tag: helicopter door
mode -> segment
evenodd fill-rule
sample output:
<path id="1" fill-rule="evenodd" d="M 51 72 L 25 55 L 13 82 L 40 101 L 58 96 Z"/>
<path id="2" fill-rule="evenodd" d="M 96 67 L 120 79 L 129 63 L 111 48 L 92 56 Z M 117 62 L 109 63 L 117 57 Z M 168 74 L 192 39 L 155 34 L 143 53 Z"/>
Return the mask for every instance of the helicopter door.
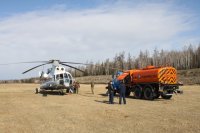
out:
<path id="1" fill-rule="evenodd" d="M 70 81 L 69 77 L 65 72 L 64 75 L 64 79 L 65 83 L 64 81 L 65 86 L 68 86 L 66 87 L 70 86 Z"/>

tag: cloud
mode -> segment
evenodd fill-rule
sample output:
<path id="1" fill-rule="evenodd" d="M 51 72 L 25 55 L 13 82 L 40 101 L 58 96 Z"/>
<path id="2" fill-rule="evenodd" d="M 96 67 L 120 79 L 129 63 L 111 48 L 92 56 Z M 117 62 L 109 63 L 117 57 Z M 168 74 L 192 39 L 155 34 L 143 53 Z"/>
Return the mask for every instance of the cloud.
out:
<path id="1" fill-rule="evenodd" d="M 182 36 L 179 37 L 180 34 L 190 31 L 194 28 L 195 23 L 191 20 L 192 14 L 185 12 L 183 13 L 172 8 L 172 5 L 168 4 L 150 4 L 146 3 L 134 5 L 119 4 L 111 6 L 104 6 L 93 9 L 75 10 L 67 10 L 63 8 L 54 8 L 43 10 L 38 10 L 14 15 L 0 20 L 0 58 L 3 63 L 12 62 L 41 60 L 58 59 L 68 61 L 86 62 L 87 61 L 102 61 L 108 58 L 112 58 L 118 52 L 124 51 L 128 53 L 129 52 L 133 55 L 137 55 L 139 51 L 148 49 L 151 50 L 155 48 L 172 49 L 174 44 L 173 40 L 177 40 L 174 42 L 184 42 L 186 38 Z M 20 69 L 16 68 L 13 68 L 9 71 L 16 71 L 11 74 L 17 77 L 16 70 L 20 71 L 26 69 L 23 65 Z"/>

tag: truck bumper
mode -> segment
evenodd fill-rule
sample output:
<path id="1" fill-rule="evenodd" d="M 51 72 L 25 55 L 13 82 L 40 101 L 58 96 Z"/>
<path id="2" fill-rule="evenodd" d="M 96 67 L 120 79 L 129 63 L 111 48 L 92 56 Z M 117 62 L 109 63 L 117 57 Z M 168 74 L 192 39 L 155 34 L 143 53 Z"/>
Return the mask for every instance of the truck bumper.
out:
<path id="1" fill-rule="evenodd" d="M 183 94 L 183 90 L 180 90 L 179 87 L 180 86 L 184 85 L 182 84 L 159 84 L 159 92 L 164 93 L 166 95 L 181 94 Z"/>

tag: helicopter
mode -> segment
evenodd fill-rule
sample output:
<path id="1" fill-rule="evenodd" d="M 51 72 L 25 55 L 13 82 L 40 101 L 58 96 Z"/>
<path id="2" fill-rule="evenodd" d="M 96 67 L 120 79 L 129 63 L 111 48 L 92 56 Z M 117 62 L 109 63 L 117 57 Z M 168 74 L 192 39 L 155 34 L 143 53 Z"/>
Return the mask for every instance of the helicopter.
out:
<path id="1" fill-rule="evenodd" d="M 39 89 L 37 87 L 36 90 L 36 94 L 39 93 L 43 93 L 43 94 L 48 91 L 58 91 L 59 93 L 59 94 L 63 95 L 70 90 L 70 86 L 71 88 L 75 80 L 73 77 L 71 73 L 66 70 L 65 66 L 72 68 L 81 72 L 84 73 L 84 71 L 80 69 L 70 65 L 68 64 L 89 65 L 91 64 L 78 63 L 76 62 L 64 62 L 59 60 L 51 59 L 53 60 L 45 61 L 39 61 L 25 62 L 21 62 L 4 64 L 0 64 L 1 65 L 19 64 L 32 63 L 42 63 L 42 64 L 35 66 L 23 72 L 22 74 L 25 74 L 39 67 L 47 65 L 52 64 L 52 68 L 48 68 L 46 73 L 42 71 L 40 74 L 40 81 L 41 81 Z"/>
<path id="2" fill-rule="evenodd" d="M 59 94 L 63 95 L 67 92 L 68 92 L 70 88 L 75 80 L 71 74 L 66 70 L 64 66 L 66 66 L 74 69 L 84 73 L 84 71 L 77 68 L 73 66 L 69 65 L 70 64 L 88 65 L 90 64 L 79 63 L 75 62 L 63 62 L 59 60 L 51 60 L 47 61 L 37 61 L 44 64 L 38 65 L 27 70 L 22 73 L 23 74 L 24 74 L 32 70 L 45 65 L 52 64 L 52 67 L 48 69 L 46 73 L 42 72 L 40 75 L 40 79 L 44 79 L 42 83 L 41 83 L 39 88 L 40 89 L 36 88 L 36 94 L 39 93 L 44 93 L 47 91 L 54 91 L 54 90 L 59 92 Z M 32 63 L 34 62 L 29 62 Z M 27 61 L 26 63 L 28 63 Z"/>

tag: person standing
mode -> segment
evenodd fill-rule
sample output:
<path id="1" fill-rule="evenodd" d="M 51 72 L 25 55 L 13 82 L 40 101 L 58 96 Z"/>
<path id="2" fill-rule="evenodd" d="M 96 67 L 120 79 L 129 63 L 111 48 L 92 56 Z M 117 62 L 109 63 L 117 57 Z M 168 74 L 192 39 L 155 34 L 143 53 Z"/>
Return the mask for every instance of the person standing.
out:
<path id="1" fill-rule="evenodd" d="M 80 86 L 79 82 L 77 80 L 76 85 L 76 93 L 77 95 L 80 87 Z"/>
<path id="2" fill-rule="evenodd" d="M 93 95 L 94 93 L 94 81 L 92 79 L 91 84 L 91 89 Z"/>
<path id="3" fill-rule="evenodd" d="M 126 97 L 125 99 L 126 88 L 124 80 L 123 79 L 120 83 L 119 90 L 120 96 L 119 100 L 119 104 L 121 104 L 122 102 L 122 98 L 123 100 L 124 105 L 125 103 L 126 105 Z"/>
<path id="4" fill-rule="evenodd" d="M 76 81 L 73 82 L 73 86 L 74 90 L 73 93 L 76 93 L 77 89 L 76 88 Z"/>
<path id="5" fill-rule="evenodd" d="M 109 104 L 114 104 L 114 93 L 113 82 L 111 80 L 108 86 L 109 100 Z"/>

